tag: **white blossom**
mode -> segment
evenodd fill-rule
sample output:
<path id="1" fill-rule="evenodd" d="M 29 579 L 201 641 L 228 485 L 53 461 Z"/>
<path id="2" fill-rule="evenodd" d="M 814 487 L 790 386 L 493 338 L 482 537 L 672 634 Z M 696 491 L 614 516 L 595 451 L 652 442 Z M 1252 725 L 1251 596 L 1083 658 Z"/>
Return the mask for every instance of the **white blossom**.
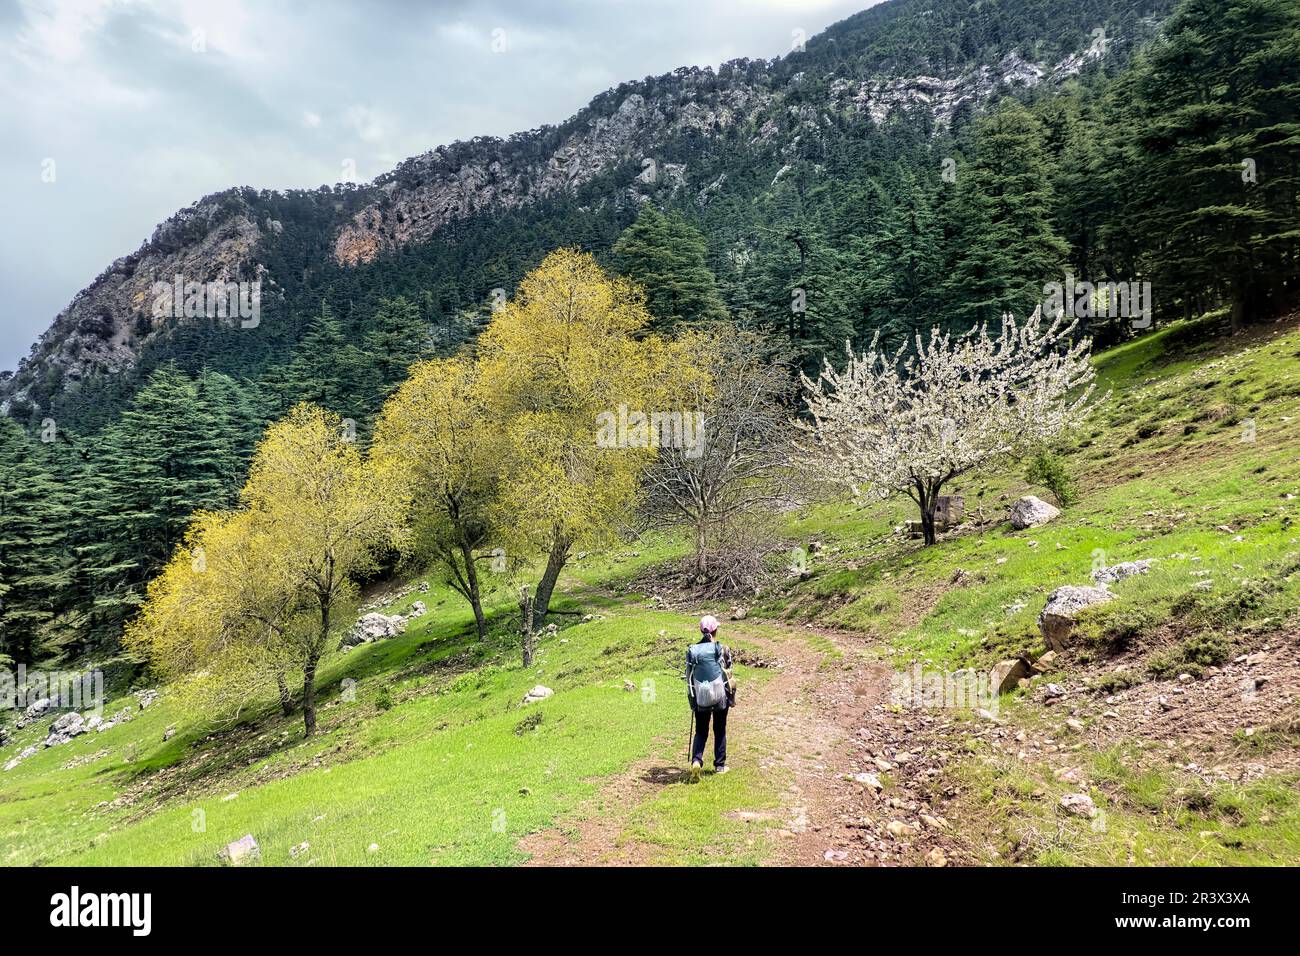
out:
<path id="1" fill-rule="evenodd" d="M 1071 339 L 1077 324 L 1058 317 L 1046 327 L 1039 309 L 1020 324 L 1006 315 L 1000 336 L 990 337 L 986 324 L 957 337 L 934 328 L 926 339 L 918 333 L 910 351 L 906 343 L 891 355 L 879 348 L 879 334 L 860 356 L 849 347 L 847 367 L 838 372 L 827 359 L 816 382 L 802 375 L 812 422 L 800 424 L 808 438 L 799 445 L 800 460 L 819 480 L 849 486 L 854 492 L 884 498 L 902 491 L 919 504 L 927 543 L 932 543 L 934 503 L 944 483 L 976 467 L 1022 452 L 1053 438 L 1079 423 L 1090 410 L 1094 373 L 1089 360 L 1090 338 Z"/>

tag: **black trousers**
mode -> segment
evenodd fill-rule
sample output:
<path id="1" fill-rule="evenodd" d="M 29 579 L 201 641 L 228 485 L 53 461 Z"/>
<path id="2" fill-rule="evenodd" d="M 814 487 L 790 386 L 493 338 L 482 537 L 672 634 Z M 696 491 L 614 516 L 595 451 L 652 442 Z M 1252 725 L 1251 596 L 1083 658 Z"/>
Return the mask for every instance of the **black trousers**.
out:
<path id="1" fill-rule="evenodd" d="M 709 732 L 710 719 L 712 720 L 714 735 L 714 768 L 726 766 L 726 726 L 729 707 L 715 710 L 699 709 L 695 710 L 695 729 L 692 750 L 692 761 L 703 763 L 704 751 Z"/>

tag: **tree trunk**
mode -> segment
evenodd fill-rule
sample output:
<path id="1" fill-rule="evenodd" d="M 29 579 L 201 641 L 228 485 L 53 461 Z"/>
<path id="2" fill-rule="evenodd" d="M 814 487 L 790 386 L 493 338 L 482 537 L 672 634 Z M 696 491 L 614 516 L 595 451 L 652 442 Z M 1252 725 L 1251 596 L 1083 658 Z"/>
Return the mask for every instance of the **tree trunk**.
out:
<path id="1" fill-rule="evenodd" d="M 698 577 L 702 583 L 706 576 L 708 557 L 706 528 L 702 519 L 696 526 L 695 557 L 695 569 Z"/>
<path id="2" fill-rule="evenodd" d="M 292 697 L 287 682 L 285 674 L 277 672 L 276 679 L 279 696 L 279 700 L 283 715 L 287 717 L 291 715 L 294 707 Z"/>
<path id="3" fill-rule="evenodd" d="M 321 649 L 325 647 L 329 633 L 331 610 L 328 601 L 322 601 L 320 609 L 320 638 L 315 651 L 309 654 L 304 665 L 303 709 L 304 713 L 305 736 L 309 738 L 314 734 L 316 726 L 315 687 L 316 671 Z"/>
<path id="4" fill-rule="evenodd" d="M 317 661 L 314 657 L 308 660 L 303 669 L 304 680 L 303 687 L 303 707 L 305 731 L 305 737 L 310 737 L 314 735 L 316 727 L 315 681 Z"/>
<path id="5" fill-rule="evenodd" d="M 474 613 L 477 633 L 480 640 L 486 639 L 486 623 L 481 601 L 481 594 L 476 566 L 472 548 L 466 544 L 462 544 L 461 548 L 466 570 L 465 579 L 467 586 L 467 597 Z"/>
<path id="6" fill-rule="evenodd" d="M 533 606 L 533 630 L 541 628 L 544 624 L 555 585 L 564 566 L 567 561 L 570 544 L 566 540 L 561 544 L 558 540 L 549 553 L 546 567 L 537 588 Z"/>
<path id="7" fill-rule="evenodd" d="M 935 514 L 938 498 L 939 487 L 929 487 L 918 482 L 916 500 L 920 509 L 924 547 L 936 544 Z"/>
<path id="8" fill-rule="evenodd" d="M 534 604 L 527 585 L 523 585 L 520 592 L 522 652 L 522 661 L 525 668 L 530 667 L 532 662 L 534 646 L 534 629 L 533 624 Z"/>
<path id="9" fill-rule="evenodd" d="M 922 507 L 921 516 L 922 527 L 924 546 L 934 545 L 937 540 L 935 526 L 935 503 L 932 499 L 927 505 Z"/>

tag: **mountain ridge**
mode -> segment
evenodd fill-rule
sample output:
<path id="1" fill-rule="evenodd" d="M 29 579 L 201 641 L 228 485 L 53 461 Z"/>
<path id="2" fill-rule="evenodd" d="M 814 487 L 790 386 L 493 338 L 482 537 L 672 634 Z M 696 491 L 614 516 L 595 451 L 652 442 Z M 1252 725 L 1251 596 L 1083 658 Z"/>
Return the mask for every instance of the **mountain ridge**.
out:
<path id="1" fill-rule="evenodd" d="M 479 137 L 438 147 L 404 161 L 366 185 L 343 184 L 282 192 L 235 187 L 204 197 L 165 220 L 138 250 L 116 260 L 60 312 L 13 373 L 0 373 L 0 412 L 37 414 L 72 386 L 132 369 L 147 346 L 175 327 L 173 320 L 148 314 L 149 289 L 156 281 L 262 281 L 263 302 L 273 313 L 282 302 L 279 277 L 266 265 L 286 225 L 269 207 L 278 199 L 307 199 L 328 234 L 333 266 L 352 267 L 430 240 L 449 224 L 565 195 L 626 168 L 625 182 L 599 200 L 639 204 L 663 187 L 690 190 L 698 207 L 728 188 L 725 177 L 694 181 L 689 155 L 716 153 L 721 144 L 736 143 L 783 160 L 838 126 L 868 136 L 898 110 L 924 113 L 934 129 L 950 128 L 967 111 L 1000 94 L 1063 81 L 1153 32 L 1160 18 L 1142 15 L 1147 8 L 1164 13 L 1169 3 L 1100 4 L 1107 11 L 1129 7 L 1106 46 L 1096 49 L 1097 18 L 1056 0 L 972 4 L 954 0 L 938 13 L 924 0 L 893 0 L 854 14 L 810 39 L 805 48 L 771 60 L 738 58 L 719 67 L 686 67 L 608 89 L 562 123 L 498 138 Z M 983 41 L 981 18 L 1013 8 L 1034 13 L 1071 41 L 1005 37 L 1015 29 L 993 18 Z M 956 17 L 957 47 L 992 44 L 1000 53 L 995 63 L 977 62 L 967 49 L 947 50 L 935 20 Z M 830 98 L 821 102 L 804 101 L 808 78 L 830 83 Z M 1019 24 L 1022 36 L 1042 26 Z"/>

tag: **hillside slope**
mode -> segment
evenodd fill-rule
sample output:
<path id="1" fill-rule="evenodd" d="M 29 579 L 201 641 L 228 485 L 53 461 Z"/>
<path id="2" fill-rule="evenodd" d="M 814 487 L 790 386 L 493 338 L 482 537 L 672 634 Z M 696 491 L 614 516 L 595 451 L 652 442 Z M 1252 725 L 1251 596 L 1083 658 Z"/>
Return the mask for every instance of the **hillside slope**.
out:
<path id="1" fill-rule="evenodd" d="M 1245 337 L 1209 339 L 1189 352 L 1184 341 L 1206 333 L 1181 323 L 1096 357 L 1100 378 L 1114 393 L 1066 451 L 1081 497 L 1050 524 L 1019 533 L 1004 522 L 1006 505 L 1027 486 L 1004 468 L 963 482 L 969 520 L 926 550 L 897 530 L 910 515 L 904 506 L 827 502 L 791 516 L 782 532 L 809 557 L 807 579 L 777 577 L 743 621 L 724 624 L 724 637 L 742 650 L 742 697 L 732 730 L 735 772 L 688 787 L 682 776 L 686 713 L 677 674 L 682 645 L 703 608 L 648 587 L 683 545 L 653 536 L 622 552 L 581 560 L 563 583 L 570 609 L 592 615 L 545 637 L 534 669 L 520 667 L 505 586 L 493 605 L 493 640 L 473 643 L 469 613 L 445 591 L 395 596 L 389 607 L 430 606 L 406 634 L 333 657 L 323 684 L 322 734 L 308 741 L 266 700 L 227 726 L 194 721 L 168 691 L 145 711 L 122 695 L 105 712 L 134 709 L 134 719 L 44 750 L 49 717 L 18 730 L 0 753 L 6 763 L 34 745 L 38 751 L 0 774 L 0 859 L 6 863 L 215 864 L 219 848 L 249 832 L 269 863 L 727 862 L 1136 864 L 1293 863 L 1300 858 L 1300 620 L 1300 546 L 1294 524 L 1300 493 L 1300 323 L 1295 316 Z M 1087 584 L 1095 568 L 1150 558 L 1150 570 L 1111 585 L 1115 600 L 1082 619 L 1067 652 L 983 715 L 966 709 L 911 709 L 891 697 L 890 673 L 985 668 L 1020 651 L 1037 659 L 1045 648 L 1035 621 L 1048 593 L 1061 584 Z M 555 693 L 537 704 L 522 699 L 539 681 Z"/>

